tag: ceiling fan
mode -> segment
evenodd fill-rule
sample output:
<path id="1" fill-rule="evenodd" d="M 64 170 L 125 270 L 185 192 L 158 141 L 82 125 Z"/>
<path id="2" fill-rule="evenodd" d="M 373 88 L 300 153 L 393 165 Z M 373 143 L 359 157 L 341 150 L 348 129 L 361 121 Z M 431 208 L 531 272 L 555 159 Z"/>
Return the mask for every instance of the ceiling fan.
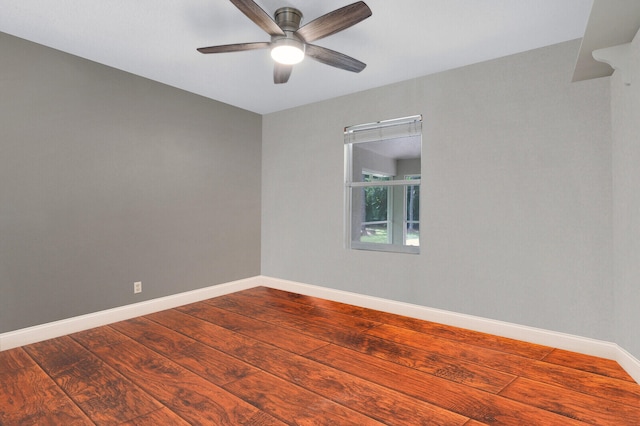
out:
<path id="1" fill-rule="evenodd" d="M 232 52 L 271 48 L 271 57 L 275 60 L 274 73 L 274 83 L 279 84 L 285 83 L 289 80 L 294 64 L 299 63 L 305 55 L 319 62 L 341 69 L 358 73 L 365 68 L 366 64 L 342 53 L 312 44 L 312 42 L 348 28 L 369 17 L 372 13 L 370 9 L 363 1 L 359 1 L 328 13 L 300 27 L 303 16 L 299 10 L 291 7 L 283 7 L 276 10 L 273 19 L 252 0 L 230 0 L 234 5 L 250 19 L 271 36 L 271 42 L 259 42 L 232 44 L 198 48 L 199 52 L 206 54 Z"/>

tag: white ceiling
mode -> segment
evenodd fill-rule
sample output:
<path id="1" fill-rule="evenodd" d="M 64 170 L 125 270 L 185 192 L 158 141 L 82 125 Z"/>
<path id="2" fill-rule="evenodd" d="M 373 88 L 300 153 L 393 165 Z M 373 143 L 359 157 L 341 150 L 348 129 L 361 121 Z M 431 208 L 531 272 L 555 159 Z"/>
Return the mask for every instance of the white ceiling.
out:
<path id="1" fill-rule="evenodd" d="M 366 0 L 373 13 L 372 17 L 344 31 L 314 43 L 344 53 L 368 64 L 367 68 L 359 74 L 336 69 L 308 59 L 296 65 L 288 84 L 274 85 L 272 79 L 272 64 L 268 50 L 204 55 L 197 52 L 196 47 L 245 42 L 269 41 L 269 37 L 227 0 L 0 0 L 0 31 L 261 114 L 269 113 L 540 47 L 583 37 L 593 0 L 384 0 Z M 305 14 L 303 24 L 356 0 L 255 0 L 270 16 L 278 7 L 291 6 L 299 9 Z"/>

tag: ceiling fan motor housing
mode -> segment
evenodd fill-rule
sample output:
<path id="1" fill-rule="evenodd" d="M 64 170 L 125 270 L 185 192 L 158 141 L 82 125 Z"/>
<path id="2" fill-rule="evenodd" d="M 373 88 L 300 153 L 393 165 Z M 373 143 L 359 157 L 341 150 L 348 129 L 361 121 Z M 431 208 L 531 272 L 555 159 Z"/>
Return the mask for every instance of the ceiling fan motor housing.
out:
<path id="1" fill-rule="evenodd" d="M 299 29 L 303 16 L 302 12 L 297 9 L 290 7 L 284 7 L 277 9 L 274 15 L 275 21 L 285 34 L 284 36 L 280 35 L 271 36 L 271 41 L 272 49 L 283 46 L 288 46 L 296 48 L 304 54 L 305 50 L 305 41 L 294 32 Z"/>
<path id="2" fill-rule="evenodd" d="M 303 15 L 299 10 L 291 7 L 284 7 L 277 9 L 274 15 L 276 23 L 280 26 L 283 31 L 288 32 L 293 32 L 299 29 L 301 21 L 302 21 Z"/>

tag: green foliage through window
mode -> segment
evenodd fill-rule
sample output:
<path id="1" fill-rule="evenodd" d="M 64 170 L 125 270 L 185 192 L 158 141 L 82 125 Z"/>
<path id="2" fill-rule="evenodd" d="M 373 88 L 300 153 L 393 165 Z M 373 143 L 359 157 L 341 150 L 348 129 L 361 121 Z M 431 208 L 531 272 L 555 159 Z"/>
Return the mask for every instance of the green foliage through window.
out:
<path id="1" fill-rule="evenodd" d="M 388 218 L 388 204 L 390 187 L 375 186 L 363 188 L 365 200 L 365 222 L 386 221 Z M 388 181 L 389 177 L 370 174 L 363 174 L 363 182 L 384 181 Z"/>

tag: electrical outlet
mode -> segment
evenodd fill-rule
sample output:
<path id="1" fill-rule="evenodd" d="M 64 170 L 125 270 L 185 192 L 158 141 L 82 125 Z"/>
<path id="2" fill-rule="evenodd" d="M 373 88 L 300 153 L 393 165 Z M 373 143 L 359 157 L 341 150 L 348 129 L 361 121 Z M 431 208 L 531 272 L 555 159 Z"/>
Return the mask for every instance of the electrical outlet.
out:
<path id="1" fill-rule="evenodd" d="M 134 294 L 137 294 L 142 292 L 142 282 L 140 281 L 138 282 L 134 282 Z"/>

